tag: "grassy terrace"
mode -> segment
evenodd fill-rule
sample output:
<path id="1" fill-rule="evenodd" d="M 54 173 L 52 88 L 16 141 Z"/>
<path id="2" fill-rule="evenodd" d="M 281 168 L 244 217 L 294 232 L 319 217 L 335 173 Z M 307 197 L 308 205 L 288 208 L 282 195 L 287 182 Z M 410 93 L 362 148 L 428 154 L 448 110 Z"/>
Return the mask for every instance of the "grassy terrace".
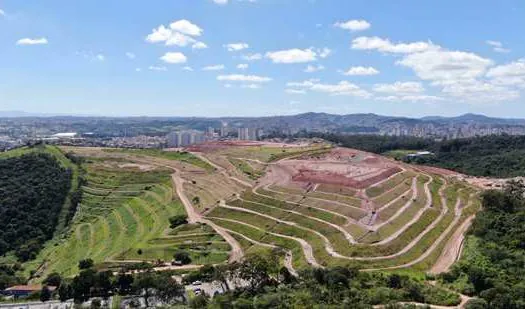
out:
<path id="1" fill-rule="evenodd" d="M 326 184 L 322 184 L 318 185 L 315 191 L 317 192 L 326 193 L 332 193 L 339 194 L 347 196 L 353 196 L 356 194 L 356 190 L 348 187 L 334 185 Z"/>
<path id="2" fill-rule="evenodd" d="M 184 162 L 201 168 L 207 171 L 212 172 L 216 169 L 206 162 L 202 160 L 196 156 L 188 152 L 180 151 L 165 151 L 157 149 L 114 149 L 106 148 L 102 150 L 106 152 L 126 153 L 138 156 L 154 157 L 164 159 Z"/>
<path id="3" fill-rule="evenodd" d="M 262 188 L 258 188 L 257 193 L 261 194 L 271 199 L 278 200 L 285 200 L 291 203 L 291 204 L 300 202 L 301 205 L 313 207 L 322 209 L 334 212 L 342 215 L 348 217 L 358 220 L 366 215 L 366 213 L 364 210 L 360 209 L 360 205 L 355 205 L 355 206 L 338 203 L 334 203 L 329 200 L 320 200 L 316 199 L 304 198 L 300 196 L 278 193 L 271 191 L 266 190 Z"/>
<path id="4" fill-rule="evenodd" d="M 371 187 L 366 190 L 368 197 L 373 198 L 378 197 L 388 191 L 404 183 L 407 185 L 407 180 L 412 178 L 415 176 L 413 172 L 403 172 L 397 174 L 386 181 L 376 186 Z M 408 182 L 408 185 L 410 185 L 410 182 Z"/>
<path id="5" fill-rule="evenodd" d="M 406 194 L 404 193 L 411 189 L 414 177 L 411 178 L 406 178 L 400 183 L 386 191 L 380 195 L 372 199 L 377 208 L 379 208 L 387 204 L 394 199 L 400 196 Z"/>
<path id="6" fill-rule="evenodd" d="M 231 147 L 218 151 L 218 154 L 234 158 L 249 158 L 263 162 L 272 162 L 287 158 L 303 155 L 320 155 L 329 151 L 332 148 L 326 145 L 307 146 L 287 147 L 264 145 L 266 146 L 239 146 Z"/>
<path id="7" fill-rule="evenodd" d="M 216 235 L 211 235 L 209 239 L 201 239 L 193 240 L 191 235 L 182 241 L 169 238 L 169 218 L 175 215 L 185 213 L 184 208 L 174 194 L 171 181 L 171 170 L 162 168 L 145 171 L 135 168 L 118 168 L 113 159 L 87 158 L 83 166 L 87 183 L 83 188 L 83 197 L 71 226 L 70 233 L 65 234 L 63 238 L 57 241 L 57 245 L 49 245 L 40 253 L 36 260 L 28 263 L 26 269 L 35 269 L 44 264 L 41 276 L 55 271 L 67 276 L 71 276 L 78 272 L 77 264 L 80 259 L 91 258 L 98 264 L 114 263 L 118 260 L 151 260 L 160 259 L 171 260 L 175 250 L 183 249 L 189 252 L 194 263 L 215 263 L 227 260 L 229 253 L 229 246 Z M 164 236 L 168 239 L 161 243 Z"/>
<path id="8" fill-rule="evenodd" d="M 256 180 L 264 175 L 263 171 L 254 168 L 247 162 L 245 160 L 233 158 L 228 158 L 228 159 L 233 166 L 234 166 L 245 175 L 251 179 Z"/>
<path id="9" fill-rule="evenodd" d="M 248 193 L 243 196 L 243 200 L 238 200 L 228 204 L 266 215 L 262 216 L 250 212 L 219 207 L 213 210 L 209 215 L 218 224 L 260 242 L 281 246 L 290 250 L 297 250 L 304 260 L 302 250 L 290 245 L 289 240 L 299 246 L 295 241 L 281 237 L 286 236 L 303 239 L 312 246 L 316 260 L 323 265 L 352 265 L 365 268 L 386 268 L 398 266 L 411 262 L 424 254 L 455 221 L 455 208 L 458 198 L 462 201 L 462 205 L 468 204 L 472 190 L 457 182 L 446 184 L 442 178 L 433 175 L 433 180 L 429 185 L 432 201 L 432 207 L 424 211 L 419 219 L 409 227 L 404 226 L 427 204 L 424 186 L 430 178 L 424 175 L 419 175 L 417 179 L 417 186 L 421 196 L 402 214 L 381 230 L 381 236 L 377 239 L 383 239 L 403 228 L 403 232 L 398 237 L 382 245 L 350 245 L 342 233 L 338 230 L 327 224 L 289 212 L 294 211 L 300 212 L 301 206 L 267 197 L 263 197 Z M 431 258 L 437 255 L 433 260 L 437 259 L 441 250 L 441 243 L 436 250 L 425 259 L 426 264 L 418 263 L 414 269 L 419 271 L 428 269 L 432 265 Z M 392 258 L 367 260 L 366 257 L 378 257 L 396 254 L 413 242 L 417 237 L 419 241 L 404 253 Z M 360 259 L 332 257 L 326 250 L 324 236 L 332 247 L 341 255 Z M 446 197 L 448 213 L 441 215 L 442 206 L 440 193 L 441 189 Z M 472 207 L 466 208 L 462 218 L 475 211 L 476 200 Z M 274 242 L 276 237 L 286 240 L 286 246 Z M 340 225 L 334 218 L 322 217 L 325 221 Z M 301 264 L 297 259 L 297 255 L 294 251 L 294 266 L 299 268 Z M 268 233 L 275 233 L 279 235 L 271 235 L 271 240 L 268 239 Z M 312 217 L 321 218 L 313 213 Z M 281 220 L 292 223 L 277 222 Z M 457 222 L 454 226 L 459 226 Z M 433 227 L 429 228 L 432 223 Z"/>
<path id="10" fill-rule="evenodd" d="M 260 229 L 254 228 L 247 225 L 216 218 L 211 220 L 229 230 L 236 232 L 256 241 L 281 247 L 292 252 L 293 259 L 292 262 L 295 269 L 301 269 L 307 267 L 308 263 L 305 258 L 301 245 L 297 241 L 290 239 L 273 235 L 266 232 Z"/>
<path id="11" fill-rule="evenodd" d="M 404 210 L 402 214 L 396 217 L 384 225 L 375 232 L 369 234 L 361 240 L 366 243 L 373 243 L 381 241 L 385 239 L 404 227 L 411 219 L 415 217 L 418 212 L 424 207 L 427 202 L 427 198 L 425 192 L 424 185 L 429 181 L 429 177 L 425 176 L 419 176 L 417 179 L 417 186 L 418 196 L 415 200 L 409 201 L 410 205 Z"/>
<path id="12" fill-rule="evenodd" d="M 310 197 L 314 198 L 321 199 L 343 203 L 347 204 L 351 206 L 359 207 L 361 204 L 361 200 L 357 198 L 351 196 L 347 196 L 338 194 L 328 193 L 315 191 L 307 192 L 303 190 L 296 188 L 280 187 L 282 186 L 273 185 L 268 187 L 271 191 L 276 191 L 283 194 L 290 195 L 290 198 L 285 198 L 288 200 L 293 199 L 295 202 L 303 198 L 301 197 Z M 313 198 L 309 200 L 314 200 Z"/>

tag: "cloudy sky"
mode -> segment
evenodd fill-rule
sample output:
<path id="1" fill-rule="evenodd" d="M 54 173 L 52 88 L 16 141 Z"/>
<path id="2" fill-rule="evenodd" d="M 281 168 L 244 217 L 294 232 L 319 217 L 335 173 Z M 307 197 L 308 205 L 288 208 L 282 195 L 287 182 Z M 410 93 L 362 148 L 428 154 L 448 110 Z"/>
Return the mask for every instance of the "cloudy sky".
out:
<path id="1" fill-rule="evenodd" d="M 311 111 L 343 114 L 368 112 L 402 116 L 451 115 L 472 112 L 504 117 L 525 117 L 525 0 L 455 0 L 425 1 L 403 0 L 116 0 L 1 0 L 0 5 L 0 110 L 22 110 L 26 112 L 107 115 L 222 116 L 291 114 Z"/>

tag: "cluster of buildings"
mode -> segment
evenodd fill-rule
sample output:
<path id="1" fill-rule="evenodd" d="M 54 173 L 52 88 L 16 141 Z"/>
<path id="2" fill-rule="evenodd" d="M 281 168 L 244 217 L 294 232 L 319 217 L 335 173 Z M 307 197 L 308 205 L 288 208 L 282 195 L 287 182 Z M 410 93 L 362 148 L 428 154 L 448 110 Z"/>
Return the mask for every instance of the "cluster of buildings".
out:
<path id="1" fill-rule="evenodd" d="M 378 134 L 392 136 L 403 136 L 426 137 L 434 137 L 451 139 L 475 137 L 477 136 L 498 135 L 504 134 L 513 135 L 525 135 L 525 126 L 500 126 L 502 125 L 494 126 L 485 124 L 469 123 L 462 123 L 443 125 L 437 125 L 433 123 L 423 123 L 410 126 L 401 124 L 397 124 L 389 126 L 383 126 L 380 130 Z"/>
<path id="2" fill-rule="evenodd" d="M 208 127 L 206 131 L 190 130 L 184 130 L 171 132 L 166 137 L 166 143 L 169 148 L 174 148 L 185 147 L 202 143 L 207 141 L 228 140 L 242 140 L 253 141 L 260 140 L 263 136 L 263 130 L 254 128 L 238 128 L 236 132 L 229 128 L 224 126 L 216 130 L 214 127 Z"/>

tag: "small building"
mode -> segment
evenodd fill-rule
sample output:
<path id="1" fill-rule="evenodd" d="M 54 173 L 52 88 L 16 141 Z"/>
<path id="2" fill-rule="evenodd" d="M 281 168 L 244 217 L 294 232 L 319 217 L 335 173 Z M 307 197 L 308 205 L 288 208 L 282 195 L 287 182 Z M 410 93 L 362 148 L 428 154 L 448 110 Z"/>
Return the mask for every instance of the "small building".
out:
<path id="1" fill-rule="evenodd" d="M 73 132 L 69 132 L 65 133 L 57 133 L 53 135 L 52 136 L 52 137 L 61 138 L 75 138 L 77 135 L 77 133 Z"/>
<path id="2" fill-rule="evenodd" d="M 15 298 L 24 298 L 36 292 L 38 292 L 42 290 L 42 285 L 17 285 L 8 288 L 3 291 L 2 294 L 6 296 L 12 296 Z M 52 292 L 56 290 L 56 287 L 52 286 L 47 286 L 48 289 Z"/>
<path id="3" fill-rule="evenodd" d="M 409 157 L 414 157 L 429 156 L 434 155 L 434 153 L 427 151 L 418 151 L 420 152 L 413 153 L 406 155 Z"/>

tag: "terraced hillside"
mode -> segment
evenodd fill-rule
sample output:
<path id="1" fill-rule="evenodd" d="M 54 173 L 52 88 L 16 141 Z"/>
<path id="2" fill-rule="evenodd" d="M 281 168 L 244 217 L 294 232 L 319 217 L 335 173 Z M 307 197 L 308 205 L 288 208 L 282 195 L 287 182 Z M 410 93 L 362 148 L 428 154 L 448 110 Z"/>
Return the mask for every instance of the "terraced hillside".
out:
<path id="1" fill-rule="evenodd" d="M 320 147 L 315 151 L 309 148 L 276 160 L 265 157 L 250 158 L 247 154 L 254 149 L 224 149 L 204 150 L 203 154 L 232 178 L 237 178 L 239 170 L 244 175 L 245 191 L 215 203 L 213 208 L 204 211 L 206 218 L 229 232 L 241 243 L 244 250 L 274 250 L 281 253 L 283 262 L 293 272 L 309 266 L 321 267 L 341 265 L 351 265 L 366 270 L 379 270 L 427 272 L 440 272 L 448 269 L 458 256 L 462 234 L 479 208 L 478 189 L 447 174 L 440 174 L 435 171 L 430 172 L 364 152 L 339 148 L 329 150 Z M 255 178 L 252 171 L 246 173 L 248 161 L 257 163 L 260 170 Z"/>
<path id="2" fill-rule="evenodd" d="M 113 150 L 93 148 L 64 148 L 83 158 L 82 171 L 84 180 L 82 202 L 72 222 L 69 233 L 45 248 L 35 261 L 25 265 L 27 270 L 35 269 L 40 277 L 55 270 L 67 276 L 78 272 L 77 264 L 80 259 L 90 258 L 103 268 L 144 261 L 157 264 L 158 259 L 167 262 L 180 250 L 190 253 L 191 265 L 180 267 L 159 263 L 167 269 L 195 267 L 206 264 L 216 264 L 241 260 L 245 254 L 267 251 L 280 256 L 281 263 L 293 273 L 310 266 L 323 267 L 342 265 L 356 266 L 364 270 L 382 270 L 422 274 L 430 271 L 438 273 L 448 269 L 455 261 L 461 249 L 462 236 L 479 207 L 478 189 L 440 170 L 415 167 L 364 152 L 342 148 L 330 148 L 325 145 L 292 145 L 262 143 L 258 144 L 221 144 L 203 145 L 188 152 L 129 150 Z M 188 224 L 170 229 L 169 217 L 186 213 Z"/>
<path id="3" fill-rule="evenodd" d="M 201 167 L 175 160 L 167 159 L 166 165 L 155 156 L 130 154 L 124 151 L 118 152 L 106 152 L 99 149 L 90 149 L 72 148 L 65 151 L 74 151 L 75 155 L 83 158 L 82 169 L 84 183 L 82 187 L 82 198 L 68 233 L 61 239 L 55 241 L 47 246 L 35 261 L 28 263 L 25 269 L 38 269 L 37 275 L 43 277 L 47 274 L 56 271 L 68 277 L 78 272 L 77 264 L 79 260 L 90 258 L 98 265 L 107 267 L 144 261 L 153 262 L 160 260 L 168 262 L 172 260 L 175 253 L 182 250 L 189 253 L 192 265 L 220 263 L 228 259 L 230 247 L 213 229 L 204 224 L 181 225 L 174 229 L 170 228 L 169 218 L 186 213 L 184 208 L 174 189 L 172 177 L 174 170 L 170 165 L 205 173 Z M 193 162 L 200 162 L 202 167 L 208 164 L 191 155 Z M 186 154 L 180 158 L 189 159 L 190 155 Z"/>

